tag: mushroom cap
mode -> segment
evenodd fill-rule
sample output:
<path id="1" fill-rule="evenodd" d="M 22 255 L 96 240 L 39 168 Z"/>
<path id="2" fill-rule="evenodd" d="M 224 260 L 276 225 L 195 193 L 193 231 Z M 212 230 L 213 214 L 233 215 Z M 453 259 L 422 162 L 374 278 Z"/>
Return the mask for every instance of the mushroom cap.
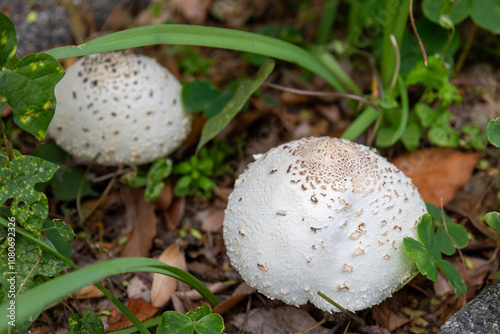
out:
<path id="1" fill-rule="evenodd" d="M 338 312 L 336 308 L 318 295 L 319 290 L 348 310 L 357 311 L 379 303 L 388 297 L 417 271 L 414 261 L 406 255 L 403 244 L 403 237 L 417 238 L 417 226 L 426 209 L 425 205 L 412 181 L 392 164 L 366 147 L 343 139 L 323 137 L 319 138 L 305 138 L 281 145 L 258 157 L 238 179 L 228 202 L 223 225 L 223 236 L 231 263 L 248 284 L 272 299 L 276 298 L 293 305 L 300 305 L 310 301 L 320 309 L 330 312 Z"/>
<path id="2" fill-rule="evenodd" d="M 97 163 L 110 166 L 125 164 L 141 165 L 167 155 L 179 147 L 190 131 L 191 121 L 181 102 L 181 85 L 171 73 L 152 58 L 128 52 L 110 52 L 83 57 L 76 61 L 67 71 L 65 76 L 55 87 L 57 106 L 54 117 L 49 127 L 49 132 L 59 146 L 81 160 L 91 161 L 100 152 Z"/>

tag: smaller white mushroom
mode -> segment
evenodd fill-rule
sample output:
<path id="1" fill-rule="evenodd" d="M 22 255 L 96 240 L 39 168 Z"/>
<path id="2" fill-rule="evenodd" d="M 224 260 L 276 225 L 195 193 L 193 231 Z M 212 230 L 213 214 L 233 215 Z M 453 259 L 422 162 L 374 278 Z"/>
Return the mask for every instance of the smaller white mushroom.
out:
<path id="1" fill-rule="evenodd" d="M 309 301 L 325 311 L 333 312 L 339 310 L 317 295 L 319 290 L 348 310 L 355 311 L 370 307 L 383 301 L 417 271 L 414 262 L 404 251 L 403 237 L 417 237 L 417 224 L 427 209 L 417 190 L 409 178 L 385 159 L 364 146 L 341 139 L 323 137 L 302 139 L 281 145 L 260 156 L 237 180 L 226 209 L 223 230 L 227 252 L 232 264 L 248 284 L 269 297 L 279 299 L 289 304 L 300 305 Z"/>
<path id="2" fill-rule="evenodd" d="M 78 158 L 89 161 L 100 153 L 96 163 L 112 166 L 122 164 L 138 165 L 150 162 L 159 157 L 165 156 L 177 149 L 190 131 L 191 120 L 181 103 L 181 85 L 171 73 L 152 58 L 128 52 L 110 52 L 83 57 L 67 70 L 66 74 L 56 86 L 55 91 L 57 106 L 54 117 L 49 127 L 49 132 L 59 146 Z"/>

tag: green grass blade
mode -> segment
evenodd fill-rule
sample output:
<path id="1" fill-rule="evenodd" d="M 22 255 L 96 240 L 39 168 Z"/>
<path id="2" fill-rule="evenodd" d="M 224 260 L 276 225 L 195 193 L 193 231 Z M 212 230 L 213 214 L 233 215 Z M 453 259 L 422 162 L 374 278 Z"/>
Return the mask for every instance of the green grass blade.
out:
<path id="1" fill-rule="evenodd" d="M 218 114 L 208 120 L 204 125 L 199 142 L 197 147 L 197 151 L 210 140 L 216 136 L 219 132 L 227 126 L 227 125 L 241 109 L 249 98 L 259 87 L 271 73 L 275 64 L 274 60 L 268 59 L 261 67 L 258 72 L 256 79 L 253 81 L 247 80 L 241 81 L 233 97 Z"/>
<path id="2" fill-rule="evenodd" d="M 190 274 L 180 269 L 169 266 L 157 260 L 146 258 L 121 258 L 101 262 L 63 276 L 58 277 L 44 283 L 22 294 L 16 298 L 17 313 L 16 317 L 21 319 L 65 297 L 70 293 L 91 283 L 112 275 L 134 272 L 147 272 L 163 274 L 177 279 L 189 285 L 198 291 L 213 305 L 217 305 L 219 301 L 203 284 Z M 5 319 L 7 315 L 7 305 L 3 304 L 0 310 L 0 318 Z M 4 330 L 3 325 L 1 325 L 0 330 Z"/>
<path id="3" fill-rule="evenodd" d="M 298 65 L 320 76 L 340 92 L 345 92 L 344 88 L 332 72 L 307 51 L 293 44 L 274 38 L 253 33 L 221 28 L 189 25 L 167 24 L 134 28 L 106 35 L 77 46 L 68 46 L 52 49 L 45 52 L 57 59 L 82 56 L 91 54 L 150 45 L 165 44 L 202 46 L 228 49 L 259 54 L 293 63 Z"/>
<path id="4" fill-rule="evenodd" d="M 341 137 L 353 141 L 366 130 L 369 126 L 375 122 L 379 114 L 379 111 L 372 107 L 368 107 L 356 118 L 344 132 Z"/>
<path id="5" fill-rule="evenodd" d="M 316 44 L 323 44 L 327 42 L 331 33 L 334 22 L 337 12 L 339 0 L 325 0 L 321 17 L 316 38 Z"/>
<path id="6" fill-rule="evenodd" d="M 363 95 L 360 89 L 354 81 L 347 75 L 338 62 L 328 50 L 322 48 L 316 47 L 311 48 L 311 53 L 327 67 L 344 85 L 348 87 L 353 94 L 359 95 Z"/>
<path id="7" fill-rule="evenodd" d="M 401 99 L 400 117 L 398 127 L 395 132 L 391 140 L 391 145 L 395 144 L 403 135 L 406 129 L 408 123 L 409 115 L 409 102 L 408 93 L 403 79 L 401 75 L 400 75 L 397 82 L 399 87 L 399 91 Z"/>

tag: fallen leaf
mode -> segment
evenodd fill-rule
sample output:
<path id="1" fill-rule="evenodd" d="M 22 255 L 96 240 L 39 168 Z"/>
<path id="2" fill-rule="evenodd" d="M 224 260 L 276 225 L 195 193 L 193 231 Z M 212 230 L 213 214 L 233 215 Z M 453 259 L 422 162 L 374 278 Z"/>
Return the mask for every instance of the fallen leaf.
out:
<path id="1" fill-rule="evenodd" d="M 103 292 L 93 285 L 88 285 L 76 291 L 76 297 L 79 299 L 86 299 L 102 297 L 104 296 Z"/>
<path id="2" fill-rule="evenodd" d="M 143 196 L 143 191 L 127 186 L 123 186 L 122 193 L 125 202 L 126 212 L 124 218 L 132 222 L 133 229 L 129 239 L 123 248 L 120 254 L 121 257 L 148 257 L 152 245 L 153 239 L 156 235 L 156 229 L 157 217 L 155 213 L 155 205 L 151 202 L 146 201 Z"/>
<path id="3" fill-rule="evenodd" d="M 424 201 L 429 202 L 439 207 L 441 206 L 441 198 L 443 198 L 443 204 L 448 203 L 455 195 L 468 181 L 482 153 L 478 152 L 474 153 L 466 153 L 450 148 L 435 147 L 437 148 L 424 149 L 401 155 L 391 162 L 404 172 L 404 174 L 411 178 L 413 182 L 418 189 Z"/>
<path id="4" fill-rule="evenodd" d="M 383 302 L 380 304 L 372 307 L 372 315 L 373 317 L 381 327 L 386 328 L 391 333 L 400 327 L 410 322 L 410 319 L 402 313 L 391 307 L 390 302 Z"/>
<path id="5" fill-rule="evenodd" d="M 155 315 L 158 309 L 147 302 L 141 298 L 137 299 L 131 298 L 129 301 L 127 308 L 142 322 L 151 318 Z M 126 317 L 122 316 L 120 321 L 110 326 L 105 330 L 106 332 L 119 330 L 125 328 L 132 326 L 132 322 Z"/>
<path id="6" fill-rule="evenodd" d="M 174 202 L 169 209 L 165 217 L 167 226 L 171 227 L 175 227 L 178 226 L 181 220 L 184 215 L 185 209 L 185 204 L 186 202 L 185 197 L 181 197 L 174 201 Z"/>
<path id="7" fill-rule="evenodd" d="M 239 329 L 244 329 L 245 332 L 256 333 L 295 333 L 309 328 L 316 325 L 317 323 L 315 319 L 305 311 L 299 308 L 291 306 L 284 306 L 282 307 L 272 308 L 267 310 L 263 308 L 253 309 L 247 314 L 242 313 L 237 315 L 230 323 Z M 325 334 L 330 333 L 332 331 L 320 326 L 306 332 L 309 334 Z"/>
<path id="8" fill-rule="evenodd" d="M 150 297 L 151 293 L 150 288 L 139 276 L 134 276 L 129 282 L 127 286 L 127 294 L 129 298 L 133 298 L 136 299 L 141 298 L 148 302 L 150 302 Z"/>
<path id="9" fill-rule="evenodd" d="M 206 20 L 208 10 L 210 6 L 211 0 L 171 0 L 170 3 L 175 8 L 181 12 L 184 17 L 189 23 L 198 25 L 203 24 Z"/>
<path id="10" fill-rule="evenodd" d="M 221 230 L 222 228 L 224 217 L 224 210 L 218 209 L 216 209 L 211 212 L 208 216 L 202 223 L 201 227 L 202 231 L 207 232 L 217 232 Z"/>
<path id="11" fill-rule="evenodd" d="M 235 290 L 231 296 L 213 308 L 213 313 L 223 314 L 229 310 L 243 300 L 249 296 L 257 291 L 257 290 L 251 287 L 245 283 L 241 283 Z"/>
<path id="12" fill-rule="evenodd" d="M 178 279 L 164 275 L 155 273 L 153 276 L 153 281 L 151 291 L 151 301 L 153 306 L 158 307 L 163 307 L 170 299 L 172 294 L 177 288 Z M 173 244 L 166 249 L 165 249 L 158 259 L 160 261 L 168 265 L 176 267 L 187 271 L 187 267 L 184 252 L 182 252 L 177 244 Z"/>
<path id="13" fill-rule="evenodd" d="M 186 298 L 192 301 L 195 301 L 203 299 L 202 295 L 196 290 L 192 289 L 193 290 L 175 292 L 174 294 L 179 296 L 183 298 Z M 225 290 L 230 287 L 230 284 L 221 282 L 217 282 L 209 285 L 206 287 L 214 294 L 216 294 L 221 292 Z"/>
<path id="14" fill-rule="evenodd" d="M 157 210 L 165 210 L 169 208 L 172 203 L 173 199 L 173 195 L 172 186 L 168 184 L 164 186 L 164 187 L 161 194 L 160 195 L 154 202 Z"/>

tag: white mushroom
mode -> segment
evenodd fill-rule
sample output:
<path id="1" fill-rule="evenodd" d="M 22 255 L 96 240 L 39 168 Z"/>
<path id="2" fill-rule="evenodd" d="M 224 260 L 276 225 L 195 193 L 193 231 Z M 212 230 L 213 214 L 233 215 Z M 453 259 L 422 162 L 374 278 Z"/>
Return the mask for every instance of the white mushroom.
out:
<path id="1" fill-rule="evenodd" d="M 49 127 L 49 132 L 59 146 L 78 158 L 89 161 L 100 153 L 96 163 L 112 166 L 122 164 L 144 164 L 166 155 L 178 148 L 189 132 L 191 123 L 190 118 L 181 103 L 181 85 L 171 73 L 152 58 L 127 52 L 112 52 L 83 57 L 68 69 L 63 79 L 57 84 L 55 91 L 57 106 L 54 117 Z"/>
<path id="2" fill-rule="evenodd" d="M 309 301 L 325 311 L 334 312 L 339 311 L 316 293 L 322 292 L 350 311 L 365 309 L 386 299 L 416 271 L 415 262 L 406 255 L 403 244 L 403 237 L 417 237 L 417 224 L 427 209 L 416 188 L 408 177 L 385 159 L 364 146 L 341 139 L 322 137 L 297 140 L 277 147 L 262 155 L 238 178 L 226 209 L 223 230 L 227 252 L 232 264 L 248 284 L 267 296 L 294 305 L 300 305 Z"/>

